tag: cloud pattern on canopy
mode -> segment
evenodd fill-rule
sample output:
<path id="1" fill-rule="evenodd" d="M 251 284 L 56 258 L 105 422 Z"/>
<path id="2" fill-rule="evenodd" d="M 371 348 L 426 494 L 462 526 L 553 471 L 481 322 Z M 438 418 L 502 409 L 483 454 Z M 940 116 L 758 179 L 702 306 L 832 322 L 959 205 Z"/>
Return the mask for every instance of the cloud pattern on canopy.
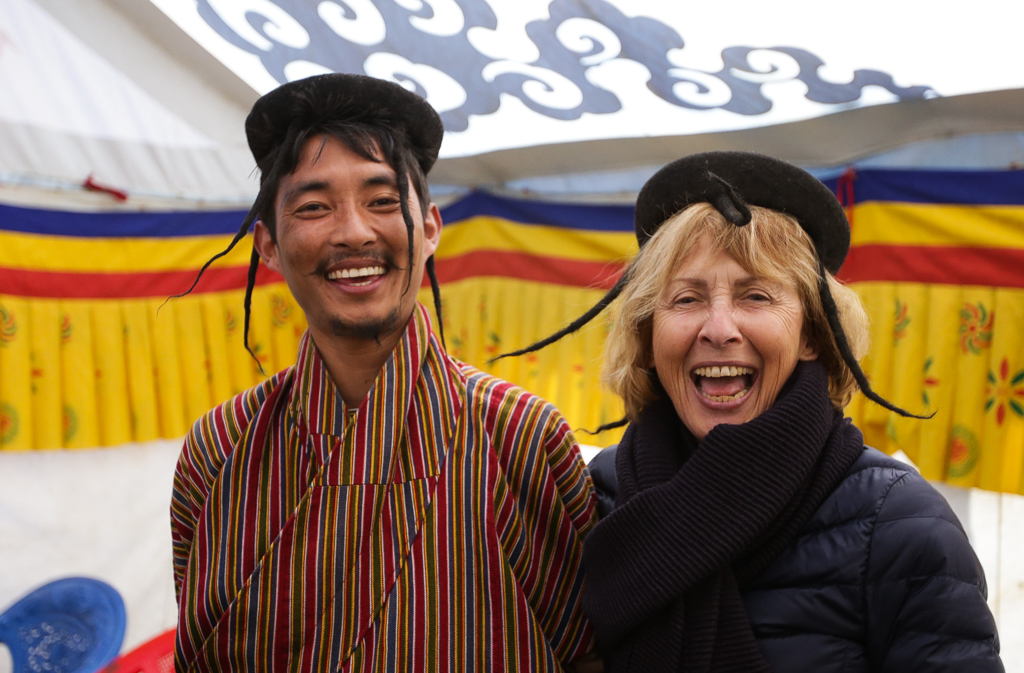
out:
<path id="1" fill-rule="evenodd" d="M 617 112 L 623 105 L 615 94 L 588 79 L 588 71 L 614 59 L 627 59 L 644 65 L 651 75 L 647 87 L 665 102 L 687 109 L 720 109 L 746 116 L 765 114 L 773 104 L 763 91 L 764 84 L 797 80 L 806 84 L 805 98 L 818 103 L 836 105 L 857 102 L 865 85 L 881 86 L 898 100 L 921 99 L 937 95 L 930 86 L 897 86 L 890 74 L 875 70 L 856 70 L 850 82 L 838 83 L 820 78 L 821 58 L 792 45 L 763 48 L 736 46 L 722 50 L 723 68 L 714 72 L 685 67 L 679 63 L 685 41 L 674 28 L 649 16 L 628 17 L 604 0 L 552 0 L 548 19 L 527 22 L 526 33 L 539 55 L 528 61 L 490 57 L 485 53 L 488 32 L 497 30 L 497 17 L 485 0 L 325 0 L 316 3 L 298 0 L 198 0 L 198 11 L 205 22 L 230 43 L 257 56 L 279 83 L 329 71 L 359 73 L 396 81 L 425 97 L 439 111 L 447 131 L 466 131 L 470 115 L 485 115 L 498 111 L 501 93 L 514 96 L 534 112 L 559 120 L 575 120 L 585 113 L 602 114 Z"/>

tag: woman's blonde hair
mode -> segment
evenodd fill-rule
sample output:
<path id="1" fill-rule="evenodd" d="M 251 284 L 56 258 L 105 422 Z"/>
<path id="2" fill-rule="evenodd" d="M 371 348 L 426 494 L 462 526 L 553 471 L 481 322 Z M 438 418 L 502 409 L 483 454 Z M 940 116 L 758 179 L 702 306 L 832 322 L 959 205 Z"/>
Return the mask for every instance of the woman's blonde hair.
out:
<path id="1" fill-rule="evenodd" d="M 803 308 L 803 334 L 825 368 L 829 378 L 830 398 L 837 409 L 845 409 L 857 387 L 853 374 L 843 360 L 828 324 L 819 293 L 818 261 L 811 238 L 790 215 L 751 205 L 752 219 L 748 225 L 740 227 L 729 222 L 707 202 L 690 206 L 667 220 L 639 252 L 631 268 L 631 278 L 623 293 L 618 315 L 611 329 L 606 346 L 603 379 L 624 400 L 627 418 L 636 421 L 643 407 L 657 396 L 656 374 L 649 366 L 651 359 L 653 314 L 665 288 L 682 261 L 691 255 L 700 242 L 708 243 L 711 254 L 724 251 L 753 276 L 795 285 Z M 867 350 L 869 340 L 867 315 L 856 293 L 826 272 L 829 287 L 839 312 L 839 318 L 854 356 L 859 360 Z"/>

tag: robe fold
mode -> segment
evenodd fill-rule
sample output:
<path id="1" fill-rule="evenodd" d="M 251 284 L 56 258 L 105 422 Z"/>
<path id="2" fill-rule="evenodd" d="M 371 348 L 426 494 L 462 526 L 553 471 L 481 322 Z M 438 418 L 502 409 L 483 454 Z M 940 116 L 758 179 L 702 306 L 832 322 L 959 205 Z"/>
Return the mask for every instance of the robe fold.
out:
<path id="1" fill-rule="evenodd" d="M 596 497 L 572 433 L 561 415 L 544 400 L 448 357 L 433 333 L 426 310 L 418 305 L 401 340 L 358 409 L 345 407 L 308 332 L 301 341 L 296 364 L 207 413 L 189 431 L 175 475 L 171 514 L 179 614 L 175 660 L 177 671 L 549 671 L 592 649 L 592 631 L 582 612 L 581 542 L 596 521 Z"/>

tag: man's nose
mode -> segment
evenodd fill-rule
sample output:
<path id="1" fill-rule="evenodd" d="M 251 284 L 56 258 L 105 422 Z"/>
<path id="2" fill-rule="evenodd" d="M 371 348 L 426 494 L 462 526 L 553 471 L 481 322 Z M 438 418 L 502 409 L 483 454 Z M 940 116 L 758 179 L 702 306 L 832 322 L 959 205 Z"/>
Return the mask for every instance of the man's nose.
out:
<path id="1" fill-rule="evenodd" d="M 371 218 L 354 204 L 345 204 L 337 207 L 332 221 L 331 244 L 356 250 L 375 243 L 378 237 Z"/>
<path id="2" fill-rule="evenodd" d="M 715 302 L 709 309 L 706 319 L 698 335 L 699 340 L 715 348 L 723 348 L 728 345 L 742 342 L 742 337 L 735 319 L 733 306 Z"/>

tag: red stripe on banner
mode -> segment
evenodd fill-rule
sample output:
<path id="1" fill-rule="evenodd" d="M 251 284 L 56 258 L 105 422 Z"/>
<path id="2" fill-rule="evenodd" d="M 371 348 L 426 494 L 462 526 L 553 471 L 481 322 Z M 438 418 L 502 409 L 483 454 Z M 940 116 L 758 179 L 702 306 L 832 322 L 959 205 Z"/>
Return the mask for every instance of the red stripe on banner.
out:
<path id="1" fill-rule="evenodd" d="M 609 290 L 624 270 L 624 264 L 609 262 L 598 262 L 575 260 L 508 251 L 481 250 L 454 257 L 436 260 L 436 268 L 439 282 L 446 283 L 477 277 L 500 277 L 570 286 Z M 428 285 L 424 278 L 424 287 Z"/>
<path id="2" fill-rule="evenodd" d="M 844 282 L 873 281 L 906 282 L 1024 288 L 1024 249 L 963 247 L 863 245 L 852 248 L 838 276 Z M 85 273 L 26 270 L 0 267 L 0 294 L 33 297 L 82 299 L 165 297 L 185 291 L 195 278 L 195 270 L 129 273 Z M 501 277 L 583 288 L 610 289 L 624 268 L 624 264 L 575 260 L 508 251 L 482 250 L 436 261 L 439 282 L 446 283 L 477 277 Z M 198 293 L 236 290 L 245 288 L 247 269 L 243 267 L 209 268 L 194 291 Z M 281 276 L 261 265 L 257 273 L 257 286 L 284 281 Z M 424 277 L 424 287 L 430 286 Z"/>
<path id="3" fill-rule="evenodd" d="M 1024 250 L 1011 248 L 864 245 L 852 248 L 837 277 L 846 282 L 873 281 L 912 282 L 942 284 L 1024 288 Z"/>
<path id="4" fill-rule="evenodd" d="M 0 267 L 0 294 L 33 297 L 85 299 L 166 297 L 184 292 L 189 288 L 195 278 L 197 270 L 127 273 L 97 273 L 57 272 L 15 269 Z M 193 293 L 203 293 L 243 289 L 246 285 L 247 268 L 243 267 L 208 268 Z M 257 271 L 256 284 L 261 285 L 284 281 L 280 275 L 261 265 Z"/>

